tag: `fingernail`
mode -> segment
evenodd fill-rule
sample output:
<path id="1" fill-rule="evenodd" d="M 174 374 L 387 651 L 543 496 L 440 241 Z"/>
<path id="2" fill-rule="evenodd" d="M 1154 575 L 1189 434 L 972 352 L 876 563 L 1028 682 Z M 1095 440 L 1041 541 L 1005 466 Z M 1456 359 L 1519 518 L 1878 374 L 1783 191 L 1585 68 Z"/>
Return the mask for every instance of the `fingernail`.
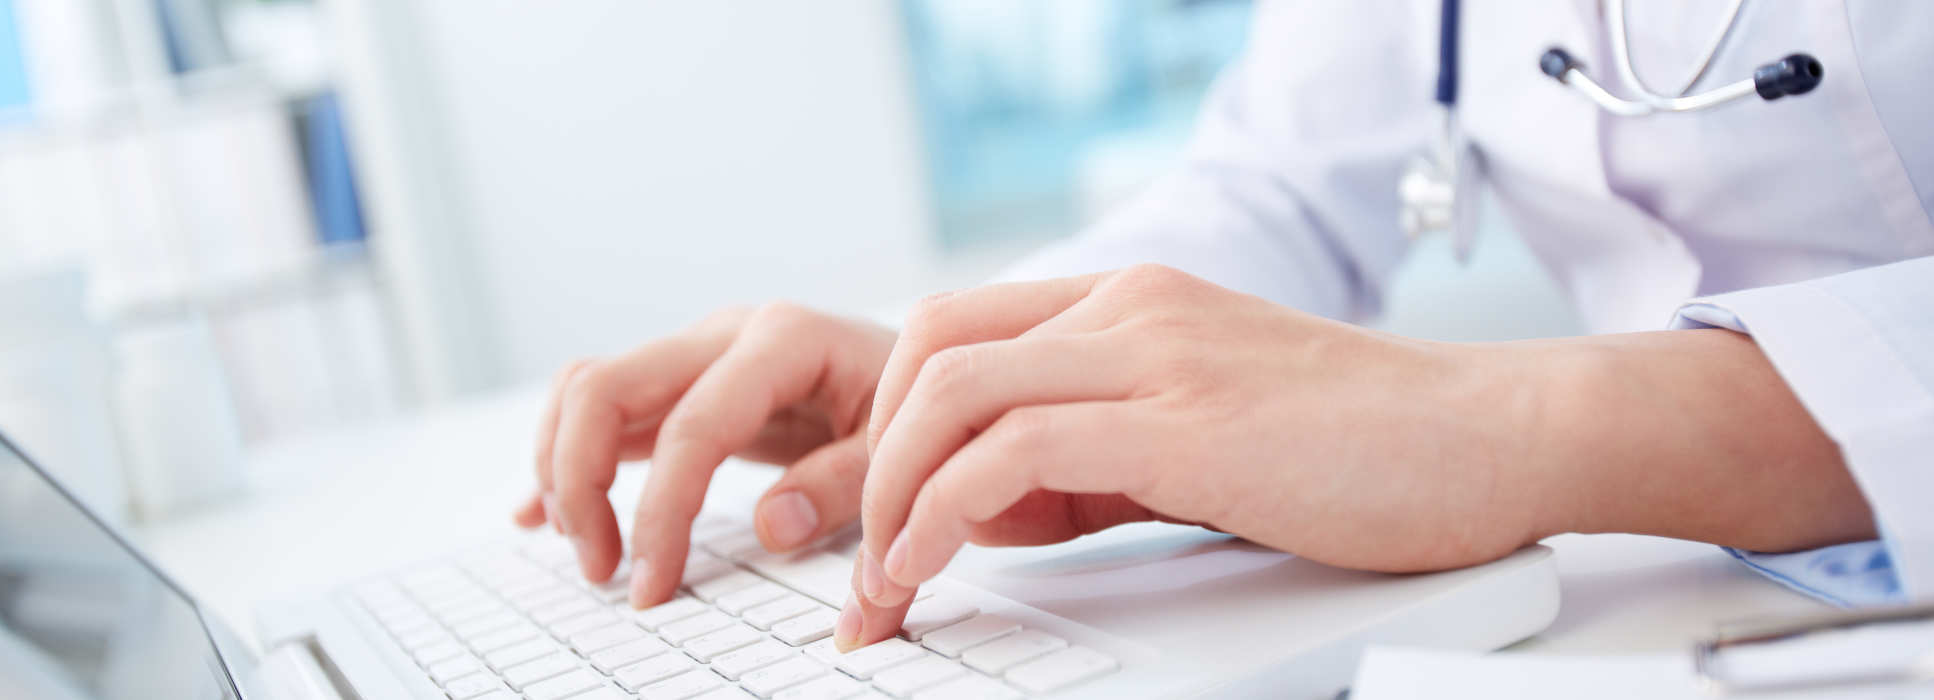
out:
<path id="1" fill-rule="evenodd" d="M 759 517 L 765 524 L 766 532 L 776 546 L 783 548 L 791 548 L 804 543 L 817 531 L 819 520 L 812 502 L 796 490 L 771 498 L 760 510 Z"/>
<path id="2" fill-rule="evenodd" d="M 843 607 L 835 625 L 834 638 L 835 647 L 842 653 L 850 651 L 858 646 L 858 639 L 862 624 L 862 614 L 858 603 L 849 596 Z"/>
<path id="3" fill-rule="evenodd" d="M 896 537 L 890 547 L 884 562 L 885 571 L 894 577 L 896 581 L 904 580 L 906 576 L 908 539 L 906 531 L 903 529 Z"/>
<path id="4" fill-rule="evenodd" d="M 647 601 L 647 589 L 650 570 L 650 565 L 644 558 L 638 558 L 633 562 L 629 587 L 629 603 L 635 609 L 642 609 Z"/>
<path id="5" fill-rule="evenodd" d="M 864 564 L 862 568 L 862 591 L 867 598 L 877 603 L 884 590 L 884 577 L 880 565 L 870 552 L 863 554 Z"/>

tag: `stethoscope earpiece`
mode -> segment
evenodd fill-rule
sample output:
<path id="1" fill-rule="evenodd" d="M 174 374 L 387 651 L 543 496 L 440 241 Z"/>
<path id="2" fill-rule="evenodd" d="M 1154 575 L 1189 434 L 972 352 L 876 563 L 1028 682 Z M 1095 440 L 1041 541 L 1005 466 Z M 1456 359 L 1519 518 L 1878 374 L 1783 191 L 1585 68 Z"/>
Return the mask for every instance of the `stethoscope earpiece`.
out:
<path id="1" fill-rule="evenodd" d="M 1552 47 L 1539 56 L 1540 71 L 1583 95 L 1608 112 L 1623 116 L 1641 116 L 1658 112 L 1684 112 L 1704 109 L 1755 95 L 1767 101 L 1811 91 L 1819 85 L 1824 75 L 1822 63 L 1809 54 L 1796 53 L 1757 68 L 1751 77 L 1696 94 L 1688 94 L 1692 86 L 1702 77 L 1737 21 L 1744 0 L 1734 0 L 1722 24 L 1684 88 L 1672 95 L 1656 94 L 1638 77 L 1633 67 L 1625 21 L 1625 0 L 1606 0 L 1605 11 L 1615 65 L 1622 80 L 1635 94 L 1631 97 L 1620 97 L 1607 90 L 1584 71 L 1583 65 L 1562 48 Z"/>
<path id="2" fill-rule="evenodd" d="M 1795 53 L 1775 62 L 1757 68 L 1752 76 L 1756 93 L 1764 99 L 1770 101 L 1784 96 L 1805 94 L 1819 85 L 1823 78 L 1824 70 L 1820 62 L 1809 54 Z"/>

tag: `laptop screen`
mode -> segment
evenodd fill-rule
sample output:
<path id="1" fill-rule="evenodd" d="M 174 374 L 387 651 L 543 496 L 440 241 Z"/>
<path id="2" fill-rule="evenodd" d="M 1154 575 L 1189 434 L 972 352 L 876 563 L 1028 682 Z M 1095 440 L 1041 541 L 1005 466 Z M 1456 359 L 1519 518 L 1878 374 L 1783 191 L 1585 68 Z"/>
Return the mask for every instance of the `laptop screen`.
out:
<path id="1" fill-rule="evenodd" d="M 4 440 L 0 438 L 0 698 L 119 700 L 126 698 L 233 699 L 234 694 L 195 606 Z"/>

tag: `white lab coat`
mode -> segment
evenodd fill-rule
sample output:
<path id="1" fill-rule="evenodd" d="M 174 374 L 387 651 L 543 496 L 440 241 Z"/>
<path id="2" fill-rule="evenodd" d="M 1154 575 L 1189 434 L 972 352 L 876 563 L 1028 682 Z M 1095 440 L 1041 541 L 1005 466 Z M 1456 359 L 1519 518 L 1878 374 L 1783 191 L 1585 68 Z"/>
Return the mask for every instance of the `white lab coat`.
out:
<path id="1" fill-rule="evenodd" d="M 1751 334 L 1844 455 L 1879 519 L 1883 541 L 1782 556 L 1740 555 L 1751 565 L 1797 588 L 1845 605 L 1934 596 L 1934 208 L 1934 103 L 1925 81 L 1934 64 L 1934 4 L 1867 0 L 1749 3 L 1697 91 L 1748 76 L 1756 66 L 1796 51 L 1814 54 L 1825 66 L 1825 80 L 1812 94 L 1767 103 L 1754 99 L 1699 113 L 1614 117 L 1539 72 L 1536 61 L 1548 46 L 1565 46 L 1614 94 L 1632 94 L 1615 71 L 1599 2 L 1464 2 L 1458 117 L 1482 179 L 1595 333 L 1715 325 Z M 1026 260 L 1005 277 L 1035 279 L 1161 261 L 1230 287 L 1329 317 L 1360 320 L 1370 316 L 1408 244 L 1397 223 L 1396 181 L 1406 161 L 1426 148 L 1441 124 L 1431 99 L 1440 4 L 1434 0 L 1267 3 L 1259 7 L 1245 55 L 1221 78 L 1202 114 L 1186 166 L 1095 228 Z M 1631 0 L 1629 29 L 1636 72 L 1659 92 L 1681 85 L 1722 19 L 1723 3 Z"/>

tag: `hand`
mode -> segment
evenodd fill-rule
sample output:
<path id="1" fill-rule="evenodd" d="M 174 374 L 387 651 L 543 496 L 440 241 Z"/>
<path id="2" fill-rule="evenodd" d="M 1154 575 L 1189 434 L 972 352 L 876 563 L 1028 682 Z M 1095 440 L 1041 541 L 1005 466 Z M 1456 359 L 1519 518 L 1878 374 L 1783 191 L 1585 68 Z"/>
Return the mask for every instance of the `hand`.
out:
<path id="1" fill-rule="evenodd" d="M 1158 267 L 1146 266 L 1086 277 L 980 288 L 928 300 L 913 314 L 883 371 L 867 433 L 872 458 L 862 502 L 864 545 L 854 573 L 855 592 L 834 633 L 842 649 L 876 641 L 897 632 L 914 588 L 939 572 L 963 543 L 1006 544 L 1056 542 L 1127 521 L 1152 518 L 1202 523 L 1284 551 L 1338 566 L 1392 572 L 1436 570 L 1484 562 L 1558 532 L 1628 532 L 1697 540 L 1758 551 L 1789 551 L 1874 537 L 1873 515 L 1839 453 L 1749 337 L 1724 330 L 1684 330 L 1482 344 L 1450 344 L 1404 339 L 1310 316 Z"/>
<path id="2" fill-rule="evenodd" d="M 873 465 L 867 476 L 862 506 L 865 546 L 856 567 L 854 612 L 842 616 L 842 646 L 873 642 L 896 631 L 914 587 L 938 573 L 962 544 L 1051 543 L 1127 521 L 1156 518 L 1203 523 L 1272 547 L 1338 566 L 1385 571 L 1437 570 L 1500 557 L 1536 538 L 1527 481 L 1507 471 L 1513 441 L 1493 428 L 1492 414 L 1529 411 L 1509 385 L 1478 374 L 1467 347 L 1408 340 L 1322 319 L 1221 288 L 1166 268 L 1146 266 L 1086 277 L 987 287 L 930 299 L 912 315 L 883 372 L 868 432 Z"/>
<path id="3" fill-rule="evenodd" d="M 518 524 L 531 528 L 549 521 L 574 543 L 584 576 L 593 581 L 607 581 L 618 566 L 623 546 L 607 493 L 620 460 L 655 459 L 634 517 L 630 600 L 639 607 L 667 600 L 679 584 L 689 544 L 691 522 L 700 509 L 713 471 L 729 455 L 791 467 L 762 497 L 753 519 L 763 546 L 775 552 L 797 548 L 852 521 L 859 509 L 859 488 L 868 462 L 862 434 L 879 374 L 895 338 L 885 328 L 776 303 L 753 311 L 738 309 L 717 313 L 691 328 L 610 359 L 575 363 L 559 373 L 536 439 L 537 492 L 514 514 Z"/>

